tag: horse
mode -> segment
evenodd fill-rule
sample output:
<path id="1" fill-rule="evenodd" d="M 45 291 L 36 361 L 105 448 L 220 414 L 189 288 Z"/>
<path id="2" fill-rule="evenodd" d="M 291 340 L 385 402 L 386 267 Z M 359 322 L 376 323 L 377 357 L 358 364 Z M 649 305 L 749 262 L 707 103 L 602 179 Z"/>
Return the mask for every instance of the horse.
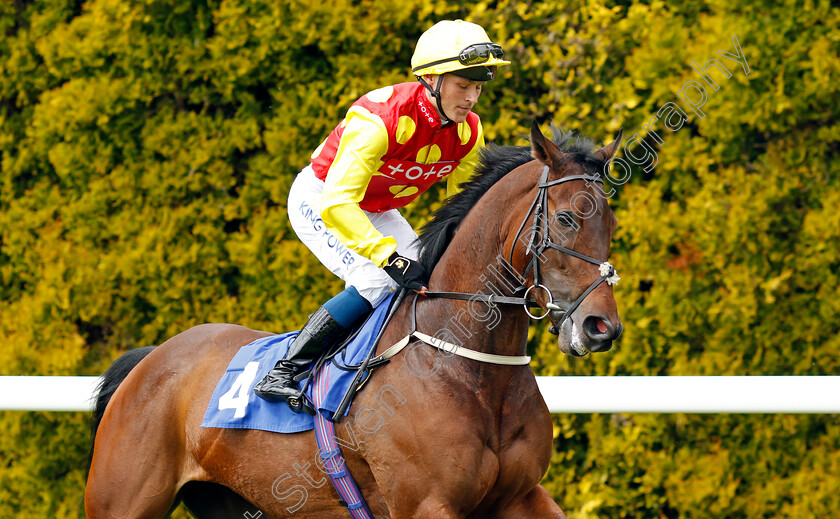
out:
<path id="1" fill-rule="evenodd" d="M 483 149 L 480 168 L 459 194 L 447 200 L 421 231 L 421 261 L 431 273 L 429 288 L 488 296 L 472 300 L 414 295 L 397 308 L 374 351 L 378 354 L 417 328 L 447 339 L 448 344 L 485 355 L 524 356 L 531 313 L 551 319 L 559 348 L 570 357 L 609 350 L 622 328 L 611 284 L 618 278 L 608 266 L 610 242 L 617 223 L 599 180 L 622 139 L 620 133 L 611 144 L 597 149 L 589 139 L 556 130 L 549 140 L 534 122 L 530 132 L 530 146 L 493 146 Z M 197 325 L 154 347 L 132 350 L 116 360 L 104 375 L 92 419 L 92 450 L 84 500 L 87 518 L 154 519 L 167 517 L 181 501 L 199 519 L 289 517 L 329 519 L 349 516 L 320 466 L 313 433 L 278 434 L 259 430 L 204 428 L 200 425 L 215 385 L 240 347 L 269 334 L 229 323 Z M 530 366 L 485 363 L 412 340 L 410 346 L 371 375 L 336 430 L 346 464 L 376 519 L 434 518 L 557 519 L 566 516 L 540 481 L 548 469 L 552 445 L 552 421 Z M 519 300 L 533 302 L 524 309 L 507 303 L 517 279 L 531 285 Z"/>

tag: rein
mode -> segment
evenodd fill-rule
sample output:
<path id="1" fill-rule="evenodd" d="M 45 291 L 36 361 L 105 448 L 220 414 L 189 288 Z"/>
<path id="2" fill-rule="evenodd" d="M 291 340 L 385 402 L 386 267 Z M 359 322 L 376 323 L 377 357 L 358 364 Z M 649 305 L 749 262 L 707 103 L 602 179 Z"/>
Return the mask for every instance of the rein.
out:
<path id="1" fill-rule="evenodd" d="M 424 295 L 428 297 L 435 297 L 440 298 L 483 302 L 492 307 L 499 305 L 523 305 L 534 308 L 539 307 L 539 303 L 535 300 L 523 297 L 505 296 L 501 296 L 494 294 L 489 295 L 458 292 L 432 291 L 427 290 Z M 515 290 L 519 291 L 527 287 L 521 286 Z"/>

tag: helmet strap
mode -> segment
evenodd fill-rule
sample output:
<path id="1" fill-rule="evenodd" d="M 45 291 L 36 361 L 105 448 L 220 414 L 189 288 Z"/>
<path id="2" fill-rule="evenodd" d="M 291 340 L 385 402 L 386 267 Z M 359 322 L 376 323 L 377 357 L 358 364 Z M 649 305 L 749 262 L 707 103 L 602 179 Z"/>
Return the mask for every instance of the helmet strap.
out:
<path id="1" fill-rule="evenodd" d="M 416 76 L 422 85 L 428 90 L 430 94 L 436 101 L 437 107 L 443 119 L 442 125 L 452 120 L 445 114 L 442 105 L 440 91 L 444 78 L 444 74 L 440 74 L 435 88 L 433 89 L 425 79 L 421 76 Z"/>

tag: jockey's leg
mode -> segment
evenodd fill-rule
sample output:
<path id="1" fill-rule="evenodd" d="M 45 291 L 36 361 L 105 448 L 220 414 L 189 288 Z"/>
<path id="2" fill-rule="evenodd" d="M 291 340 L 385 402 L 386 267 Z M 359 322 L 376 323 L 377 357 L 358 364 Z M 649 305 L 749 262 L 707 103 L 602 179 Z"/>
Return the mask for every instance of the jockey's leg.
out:
<path id="1" fill-rule="evenodd" d="M 253 388 L 256 395 L 268 400 L 287 400 L 300 395 L 293 378 L 317 358 L 324 346 L 335 342 L 360 318 L 366 315 L 389 295 L 396 287 L 396 283 L 380 268 L 371 261 L 345 246 L 329 232 L 320 217 L 319 209 L 324 183 L 316 177 L 308 165 L 301 172 L 293 183 L 287 203 L 289 219 L 294 231 L 325 267 L 346 282 L 346 290 L 326 303 L 313 314 L 290 347 L 289 353 Z M 416 233 L 396 209 L 381 213 L 364 212 L 375 228 L 384 235 L 395 237 L 400 254 L 416 260 L 420 249 Z"/>
<path id="2" fill-rule="evenodd" d="M 334 344 L 343 339 L 356 321 L 365 316 L 371 311 L 371 305 L 351 286 L 322 305 L 309 319 L 290 346 L 285 359 L 278 361 L 274 368 L 254 387 L 254 393 L 266 400 L 277 401 L 299 396 L 299 391 L 294 378 L 316 360 L 324 347 Z"/>

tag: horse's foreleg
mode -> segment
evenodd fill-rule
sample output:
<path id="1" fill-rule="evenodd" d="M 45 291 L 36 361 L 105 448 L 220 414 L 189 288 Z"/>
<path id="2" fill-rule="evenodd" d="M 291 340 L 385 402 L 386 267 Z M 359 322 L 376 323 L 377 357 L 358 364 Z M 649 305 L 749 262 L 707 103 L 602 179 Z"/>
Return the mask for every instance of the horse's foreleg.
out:
<path id="1" fill-rule="evenodd" d="M 492 515 L 492 519 L 566 519 L 565 515 L 558 505 L 554 501 L 548 491 L 540 485 L 538 485 L 522 498 L 512 503 L 507 507 L 498 511 Z"/>
<path id="2" fill-rule="evenodd" d="M 173 506 L 177 493 L 175 488 L 166 489 L 155 486 L 134 484 L 122 478 L 112 480 L 99 478 L 92 472 L 86 488 L 84 502 L 87 519 L 160 519 L 167 517 Z"/>

